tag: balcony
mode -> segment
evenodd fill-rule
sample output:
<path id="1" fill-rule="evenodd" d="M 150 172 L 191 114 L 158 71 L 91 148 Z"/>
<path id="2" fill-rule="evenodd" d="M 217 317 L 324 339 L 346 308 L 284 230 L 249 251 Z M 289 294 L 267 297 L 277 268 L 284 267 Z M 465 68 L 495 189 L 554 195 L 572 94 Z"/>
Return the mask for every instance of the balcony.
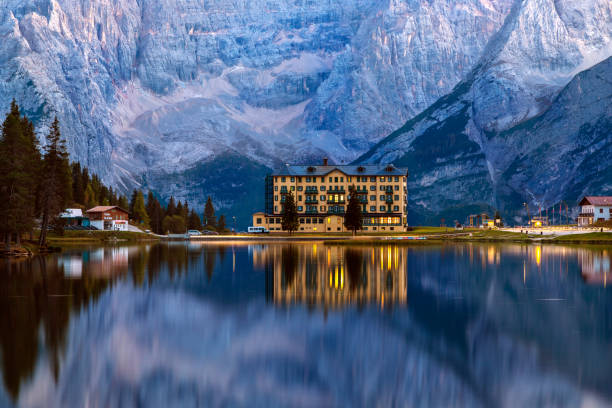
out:
<path id="1" fill-rule="evenodd" d="M 393 202 L 393 197 L 391 196 L 386 196 L 385 201 L 388 204 L 392 204 Z"/>
<path id="2" fill-rule="evenodd" d="M 308 204 L 318 204 L 318 199 L 316 199 L 306 198 L 305 203 Z"/>
<path id="3" fill-rule="evenodd" d="M 335 188 L 331 188 L 327 190 L 327 193 L 330 194 L 343 194 L 345 193 L 345 189 L 342 187 L 337 189 Z"/>
<path id="4" fill-rule="evenodd" d="M 317 194 L 318 192 L 318 191 L 317 187 L 315 187 L 309 186 L 305 188 L 305 193 L 308 194 Z"/>
<path id="5" fill-rule="evenodd" d="M 345 213 L 344 207 L 340 209 L 330 209 L 328 210 L 328 214 L 340 215 L 344 215 Z"/>
<path id="6" fill-rule="evenodd" d="M 337 204 L 342 205 L 346 203 L 346 201 L 344 200 L 338 200 L 334 201 L 333 199 L 329 198 L 328 197 L 327 203 L 332 205 Z"/>

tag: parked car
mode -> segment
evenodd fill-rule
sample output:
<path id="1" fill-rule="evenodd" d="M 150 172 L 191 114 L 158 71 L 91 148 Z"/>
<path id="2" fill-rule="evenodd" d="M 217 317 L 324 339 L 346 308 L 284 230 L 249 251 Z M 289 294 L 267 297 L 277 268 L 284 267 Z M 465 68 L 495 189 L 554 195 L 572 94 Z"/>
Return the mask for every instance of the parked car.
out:
<path id="1" fill-rule="evenodd" d="M 252 226 L 254 227 L 248 227 L 248 232 L 251 233 L 269 233 L 269 231 L 267 228 L 263 227 L 258 227 Z"/>
<path id="2" fill-rule="evenodd" d="M 187 233 L 188 236 L 199 236 L 203 234 L 200 231 L 196 230 L 188 230 Z"/>
<path id="3" fill-rule="evenodd" d="M 203 233 L 201 234 L 208 235 L 219 235 L 219 233 L 215 231 L 205 230 L 201 232 Z"/>

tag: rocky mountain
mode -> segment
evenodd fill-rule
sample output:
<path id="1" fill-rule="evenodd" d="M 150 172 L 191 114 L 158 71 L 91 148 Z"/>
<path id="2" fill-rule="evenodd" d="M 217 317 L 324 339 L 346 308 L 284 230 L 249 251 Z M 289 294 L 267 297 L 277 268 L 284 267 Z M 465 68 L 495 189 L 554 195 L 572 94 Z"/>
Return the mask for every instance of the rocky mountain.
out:
<path id="1" fill-rule="evenodd" d="M 6 110 L 13 96 L 35 121 L 42 137 L 55 114 L 60 118 L 72 157 L 99 173 L 104 181 L 125 190 L 137 187 L 154 190 L 164 198 L 174 195 L 199 207 L 210 194 L 224 211 L 245 215 L 262 204 L 262 177 L 271 168 L 286 162 L 302 162 L 327 156 L 336 162 L 351 161 L 373 148 L 364 158 L 372 162 L 397 161 L 420 144 L 449 151 L 432 154 L 442 162 L 431 163 L 428 156 L 413 156 L 422 173 L 414 172 L 412 197 L 421 214 L 438 212 L 449 206 L 464 206 L 477 191 L 481 202 L 493 206 L 501 188 L 499 180 L 517 156 L 507 155 L 499 138 L 489 138 L 544 112 L 573 76 L 610 56 L 612 5 L 606 0 L 529 0 L 354 0 L 350 1 L 250 0 L 0 0 L 0 110 Z M 443 163 L 449 155 L 456 156 L 455 147 L 466 157 L 454 163 Z M 408 125 L 384 139 L 409 119 Z"/>
<path id="2" fill-rule="evenodd" d="M 418 219 L 429 218 L 430 222 L 441 217 L 462 219 L 467 212 L 496 208 L 515 214 L 525 200 L 535 207 L 547 208 L 562 201 L 575 201 L 583 193 L 598 194 L 612 192 L 610 162 L 612 155 L 610 118 L 612 69 L 609 58 L 592 69 L 577 73 L 612 55 L 612 4 L 603 1 L 573 2 L 536 0 L 516 2 L 503 27 L 491 42 L 483 58 L 472 72 L 449 94 L 441 98 L 365 154 L 359 160 L 373 163 L 392 162 L 409 168 L 413 216 Z"/>
<path id="3" fill-rule="evenodd" d="M 59 115 L 72 157 L 95 170 L 105 181 L 126 189 L 138 186 L 154 189 L 167 198 L 171 193 L 196 204 L 211 193 L 225 208 L 240 200 L 227 187 L 247 188 L 272 166 L 326 155 L 337 161 L 354 159 L 387 134 L 453 88 L 478 62 L 490 37 L 499 30 L 511 6 L 511 0 L 412 1 L 402 0 L 303 1 L 177 0 L 0 0 L 0 110 L 5 110 L 13 96 L 38 125 L 42 137 L 53 116 Z M 229 165 L 238 163 L 250 171 L 226 173 Z"/>

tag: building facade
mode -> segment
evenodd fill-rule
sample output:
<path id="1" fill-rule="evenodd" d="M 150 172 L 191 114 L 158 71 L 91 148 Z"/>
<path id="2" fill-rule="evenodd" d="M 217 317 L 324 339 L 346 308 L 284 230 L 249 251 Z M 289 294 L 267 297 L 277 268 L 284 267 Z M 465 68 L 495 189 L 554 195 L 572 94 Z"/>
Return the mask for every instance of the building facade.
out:
<path id="1" fill-rule="evenodd" d="M 90 225 L 100 230 L 128 231 L 129 212 L 117 206 L 98 206 L 91 209 L 86 212 L 90 220 Z"/>
<path id="2" fill-rule="evenodd" d="M 578 219 L 578 226 L 587 226 L 601 220 L 606 221 L 612 219 L 612 196 L 585 196 L 579 204 L 581 209 Z"/>
<path id="3" fill-rule="evenodd" d="M 328 165 L 326 161 L 320 166 L 288 166 L 266 177 L 265 192 L 265 211 L 253 214 L 253 226 L 266 228 L 271 232 L 282 232 L 281 222 L 286 196 L 292 193 L 298 211 L 300 224 L 297 232 L 321 232 L 330 233 L 347 231 L 344 225 L 344 217 L 349 200 L 350 192 L 352 187 L 360 200 L 363 217 L 363 230 L 367 232 L 392 231 L 405 231 L 407 220 L 407 170 L 390 165 L 386 166 L 374 165 Z"/>

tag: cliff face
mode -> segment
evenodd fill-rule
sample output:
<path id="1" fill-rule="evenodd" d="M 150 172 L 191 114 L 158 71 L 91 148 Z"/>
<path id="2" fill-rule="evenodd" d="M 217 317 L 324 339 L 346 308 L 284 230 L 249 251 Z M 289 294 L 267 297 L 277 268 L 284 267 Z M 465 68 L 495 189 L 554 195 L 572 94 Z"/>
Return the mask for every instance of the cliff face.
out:
<path id="1" fill-rule="evenodd" d="M 338 161 L 353 159 L 406 120 L 452 89 L 480 58 L 489 38 L 500 28 L 511 5 L 510 0 L 494 2 L 475 0 L 420 2 L 395 0 L 335 2 L 306 2 L 294 0 L 258 1 L 104 0 L 5 0 L 0 12 L 0 106 L 4 111 L 14 96 L 44 133 L 53 116 L 58 115 L 72 156 L 120 187 L 149 186 L 184 197 L 200 201 L 205 193 L 166 181 L 228 153 L 266 166 L 327 155 Z"/>
<path id="2" fill-rule="evenodd" d="M 370 149 L 366 160 L 403 162 L 415 167 L 412 187 L 418 188 L 413 197 L 426 212 L 473 201 L 474 192 L 488 205 L 494 205 L 500 178 L 517 156 L 506 154 L 507 145 L 489 135 L 505 131 L 543 112 L 573 76 L 611 55 L 612 7 L 606 0 L 571 1 L 567 0 L 464 0 L 452 1 L 372 0 L 305 2 L 300 0 L 248 1 L 208 0 L 4 0 L 0 13 L 0 108 L 5 111 L 13 96 L 35 120 L 43 136 L 55 114 L 60 118 L 72 157 L 90 167 L 106 181 L 126 190 L 136 187 L 149 188 L 201 205 L 209 193 L 228 210 L 237 200 L 227 193 L 227 162 L 237 163 L 233 186 L 258 182 L 267 169 L 283 162 L 302 162 L 327 156 L 338 162 L 353 160 Z M 206 168 L 205 182 L 191 179 Z M 409 119 L 409 125 L 385 138 Z M 220 161 L 225 172 L 215 170 Z M 418 149 L 430 152 L 420 157 Z"/>
<path id="3" fill-rule="evenodd" d="M 612 4 L 603 1 L 581 2 L 517 1 L 502 28 L 491 41 L 483 58 L 472 72 L 456 88 L 381 142 L 360 159 L 369 162 L 392 162 L 410 167 L 413 210 L 417 216 L 457 216 L 481 208 L 517 209 L 524 200 L 545 208 L 562 200 L 575 199 L 583 193 L 599 194 L 609 192 L 612 188 L 604 175 L 609 173 L 610 143 L 609 138 L 610 62 L 605 60 L 591 72 L 577 73 L 612 55 Z M 601 179 L 599 175 L 602 169 L 608 169 Z"/>

